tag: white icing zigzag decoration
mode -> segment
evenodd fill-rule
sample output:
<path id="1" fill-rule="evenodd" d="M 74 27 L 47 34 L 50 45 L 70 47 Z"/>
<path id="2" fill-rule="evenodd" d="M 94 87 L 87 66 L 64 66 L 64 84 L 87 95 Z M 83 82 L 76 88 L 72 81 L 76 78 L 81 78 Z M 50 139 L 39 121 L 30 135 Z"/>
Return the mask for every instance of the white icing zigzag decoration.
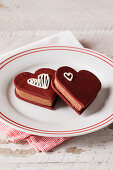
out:
<path id="1" fill-rule="evenodd" d="M 72 81 L 73 77 L 73 74 L 69 72 L 70 73 L 64 72 L 64 76 L 68 81 Z"/>
<path id="2" fill-rule="evenodd" d="M 40 87 L 38 88 L 48 89 L 49 87 L 50 82 L 50 78 L 48 74 L 40 74 L 39 76 L 38 74 L 38 79 L 32 78 L 28 79 L 27 82 L 29 84 L 33 86 Z"/>

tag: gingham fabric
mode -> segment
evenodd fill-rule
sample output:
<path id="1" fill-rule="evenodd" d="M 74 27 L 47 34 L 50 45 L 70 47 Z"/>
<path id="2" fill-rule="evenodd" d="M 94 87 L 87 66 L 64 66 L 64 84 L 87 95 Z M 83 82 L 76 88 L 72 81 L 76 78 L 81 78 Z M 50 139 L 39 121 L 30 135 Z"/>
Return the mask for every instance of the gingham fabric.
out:
<path id="1" fill-rule="evenodd" d="M 33 146 L 37 151 L 47 152 L 48 151 L 65 141 L 69 139 L 69 137 L 47 137 L 37 136 L 25 133 L 8 126 L 5 124 L 1 122 L 0 123 L 0 132 L 2 133 L 8 138 L 13 141 L 23 140 L 27 140 L 29 144 Z M 42 46 L 55 45 L 64 45 L 78 47 L 82 47 L 82 46 L 73 35 L 69 31 L 65 31 L 65 32 L 57 34 L 54 35 L 40 41 L 30 45 L 26 46 L 26 47 L 30 48 Z"/>
<path id="2" fill-rule="evenodd" d="M 69 137 L 46 137 L 31 135 L 20 131 L 8 126 L 5 124 L 1 122 L 0 123 L 0 132 L 2 133 L 8 138 L 13 141 L 26 140 L 27 140 L 27 142 L 31 145 L 38 151 L 46 152 L 50 150 L 56 146 L 69 139 Z"/>

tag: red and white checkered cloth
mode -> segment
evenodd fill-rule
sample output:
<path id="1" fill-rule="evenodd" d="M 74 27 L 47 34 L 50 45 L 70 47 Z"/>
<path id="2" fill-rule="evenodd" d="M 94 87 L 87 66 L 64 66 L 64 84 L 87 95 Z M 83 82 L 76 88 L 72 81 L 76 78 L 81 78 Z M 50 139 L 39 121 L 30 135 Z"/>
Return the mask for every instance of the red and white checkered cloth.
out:
<path id="1" fill-rule="evenodd" d="M 31 145 L 38 151 L 46 152 L 50 150 L 56 146 L 69 139 L 69 137 L 47 137 L 39 136 L 31 135 L 15 129 L 1 122 L 0 123 L 0 132 L 1 132 L 8 138 L 13 141 L 25 140 Z"/>
<path id="2" fill-rule="evenodd" d="M 5 124 L 1 122 L 0 123 L 0 132 L 2 133 L 8 138 L 13 141 L 23 140 L 27 140 L 29 144 L 33 146 L 37 151 L 47 152 L 48 151 L 65 141 L 69 139 L 69 137 L 49 137 L 37 136 L 25 133 L 8 126 Z M 45 39 L 30 45 L 26 46 L 26 48 L 33 48 L 41 46 L 56 45 L 72 46 L 77 47 L 82 47 L 82 46 L 76 39 L 69 31 L 65 31 L 67 32 L 60 33 Z"/>

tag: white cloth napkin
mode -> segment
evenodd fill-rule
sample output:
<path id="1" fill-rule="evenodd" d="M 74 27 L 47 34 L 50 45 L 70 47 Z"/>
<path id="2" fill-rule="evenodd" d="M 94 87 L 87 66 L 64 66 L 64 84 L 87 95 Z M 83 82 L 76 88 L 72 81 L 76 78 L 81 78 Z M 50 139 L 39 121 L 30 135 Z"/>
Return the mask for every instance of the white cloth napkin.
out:
<path id="1" fill-rule="evenodd" d="M 70 31 L 66 31 L 64 32 L 58 33 L 54 35 L 50 36 L 46 38 L 44 38 L 44 39 L 29 45 L 30 46 L 26 46 L 29 48 L 30 47 L 34 47 L 32 48 L 37 47 L 39 46 L 39 47 L 43 46 L 41 47 L 46 46 L 68 46 L 75 47 L 79 47 L 83 48 L 83 47 L 80 43 L 73 35 Z"/>
<path id="2" fill-rule="evenodd" d="M 78 47 L 83 48 L 83 47 L 80 43 L 73 35 L 70 31 L 65 31 L 63 32 L 54 34 L 54 35 L 48 37 L 33 43 L 25 46 L 21 48 L 22 50 L 25 49 L 26 49 L 26 50 L 30 48 L 30 49 L 32 48 L 39 47 L 54 46 L 65 46 Z"/>

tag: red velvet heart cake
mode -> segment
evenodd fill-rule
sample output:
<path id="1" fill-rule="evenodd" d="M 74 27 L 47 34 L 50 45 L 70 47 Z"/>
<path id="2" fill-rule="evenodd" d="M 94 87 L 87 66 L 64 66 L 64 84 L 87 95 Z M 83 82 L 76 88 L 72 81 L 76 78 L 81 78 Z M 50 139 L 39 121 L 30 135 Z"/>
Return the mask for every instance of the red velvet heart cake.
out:
<path id="1" fill-rule="evenodd" d="M 82 70 L 78 72 L 71 68 L 66 66 L 62 67 L 60 67 L 55 73 L 55 78 L 56 79 L 52 80 L 52 86 L 55 92 L 70 106 L 79 114 L 81 114 L 92 101 L 94 100 L 98 93 L 101 88 L 101 83 L 97 77 L 92 73 L 88 71 L 84 70 Z"/>
<path id="2" fill-rule="evenodd" d="M 54 103 L 56 96 L 57 96 L 53 89 L 52 90 L 51 84 L 51 80 L 54 78 L 55 72 L 54 70 L 47 68 L 42 68 L 38 70 L 33 74 L 29 72 L 25 72 L 21 73 L 15 77 L 14 81 L 15 89 L 15 93 L 17 97 L 25 101 L 38 105 L 51 109 Z"/>

